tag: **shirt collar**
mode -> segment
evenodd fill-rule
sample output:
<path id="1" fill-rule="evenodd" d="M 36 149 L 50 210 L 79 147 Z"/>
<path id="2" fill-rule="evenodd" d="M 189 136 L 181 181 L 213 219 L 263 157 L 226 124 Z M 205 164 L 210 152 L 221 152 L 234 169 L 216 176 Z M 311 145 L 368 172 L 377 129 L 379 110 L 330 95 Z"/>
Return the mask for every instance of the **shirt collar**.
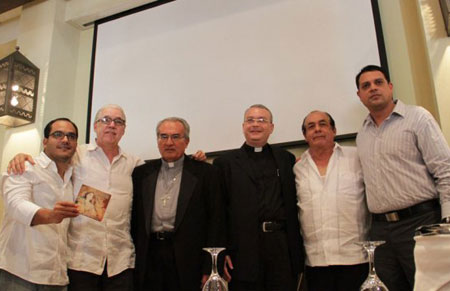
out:
<path id="1" fill-rule="evenodd" d="M 335 142 L 334 146 L 333 153 L 332 155 L 337 152 L 339 152 L 341 155 L 343 152 L 342 147 L 339 143 Z M 300 161 L 306 160 L 306 159 L 311 157 L 311 156 L 309 152 L 309 147 L 302 155 Z"/>
<path id="2" fill-rule="evenodd" d="M 37 159 L 36 163 L 39 164 L 40 167 L 44 168 L 48 168 L 51 163 L 54 163 L 56 169 L 56 165 L 53 160 L 52 160 L 46 155 L 44 151 L 42 151 L 39 156 L 39 159 Z"/>
<path id="3" fill-rule="evenodd" d="M 247 153 L 262 152 L 264 152 L 270 149 L 270 147 L 268 143 L 265 144 L 260 151 L 258 149 L 260 148 L 256 148 L 247 144 L 248 143 L 244 143 L 243 147 Z"/>
<path id="4" fill-rule="evenodd" d="M 102 150 L 103 152 L 103 149 L 97 145 L 97 143 L 93 142 L 95 143 L 92 143 L 88 144 L 87 149 L 87 151 L 92 151 Z M 124 158 L 128 158 L 128 154 L 122 151 L 121 147 L 119 145 L 119 155 L 118 153 L 117 158 L 120 158 L 122 155 Z"/>
<path id="5" fill-rule="evenodd" d="M 404 115 L 405 117 L 406 107 L 406 106 L 402 101 L 398 100 L 393 101 L 396 103 L 395 108 L 394 106 L 393 113 L 391 115 L 395 113 L 396 114 L 403 117 Z"/>
<path id="6" fill-rule="evenodd" d="M 55 162 L 46 155 L 44 151 L 42 151 L 39 156 L 39 157 L 35 162 L 42 168 L 46 168 L 44 169 L 51 168 L 56 173 L 58 172 L 57 167 Z M 72 165 L 69 165 L 65 172 L 65 175 L 69 174 L 69 178 L 72 174 L 72 169 L 73 169 Z"/>
<path id="7" fill-rule="evenodd" d="M 338 152 L 338 151 L 342 153 L 343 152 L 342 147 L 339 143 L 335 142 L 334 148 L 334 152 Z"/>
<path id="8" fill-rule="evenodd" d="M 182 167 L 183 166 L 184 158 L 184 154 L 181 158 L 174 162 L 168 162 L 162 159 L 161 158 L 162 163 L 162 167 L 166 169 L 178 169 Z"/>
<path id="9" fill-rule="evenodd" d="M 401 101 L 397 99 L 395 101 L 394 99 L 395 106 L 393 110 L 390 115 L 386 118 L 386 120 L 390 119 L 392 115 L 397 115 L 403 117 L 405 114 L 406 109 L 406 105 Z M 375 122 L 373 120 L 369 112 L 363 123 L 363 126 L 367 126 L 367 125 L 371 124 L 375 125 Z"/>

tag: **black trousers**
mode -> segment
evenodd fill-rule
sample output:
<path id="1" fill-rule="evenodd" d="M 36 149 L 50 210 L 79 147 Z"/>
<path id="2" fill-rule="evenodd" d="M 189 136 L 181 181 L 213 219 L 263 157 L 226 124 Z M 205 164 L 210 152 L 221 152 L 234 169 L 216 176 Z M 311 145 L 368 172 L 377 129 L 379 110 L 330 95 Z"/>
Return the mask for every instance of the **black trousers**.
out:
<path id="1" fill-rule="evenodd" d="M 68 274 L 70 282 L 68 287 L 68 291 L 133 291 L 133 269 L 128 269 L 112 277 L 108 277 L 107 273 L 107 269 L 106 264 L 104 271 L 102 275 L 97 275 L 92 273 L 80 271 L 73 270 L 69 269 Z"/>
<path id="2" fill-rule="evenodd" d="M 296 290 L 298 277 L 292 273 L 292 272 L 287 241 L 287 234 L 283 231 L 275 231 L 277 232 L 260 233 L 259 258 L 259 264 L 254 268 L 258 268 L 258 278 L 257 282 L 250 282 L 232 279 L 230 283 L 230 291 L 285 291 Z"/>
<path id="3" fill-rule="evenodd" d="M 415 229 L 420 226 L 430 224 L 438 223 L 441 219 L 441 212 L 440 208 L 423 214 L 414 216 L 395 222 L 388 222 L 372 221 L 372 225 L 369 236 L 371 240 L 382 240 L 387 242 L 377 247 L 375 251 L 375 266 L 377 274 L 390 291 L 394 291 L 413 290 L 415 269 L 414 256 L 414 249 L 415 243 L 414 239 Z"/>
<path id="4" fill-rule="evenodd" d="M 358 291 L 360 287 L 367 277 L 369 266 L 367 262 L 362 264 L 352 265 L 339 265 L 319 267 L 312 267 L 306 266 L 305 273 L 306 284 L 309 291 Z"/>
<path id="5" fill-rule="evenodd" d="M 148 265 L 146 277 L 146 285 L 153 291 L 176 291 L 185 290 L 187 286 L 180 286 L 180 281 L 176 265 L 173 245 L 172 240 L 152 240 L 150 243 L 148 259 Z M 200 280 L 198 283 L 198 288 L 192 290 L 200 290 Z"/>

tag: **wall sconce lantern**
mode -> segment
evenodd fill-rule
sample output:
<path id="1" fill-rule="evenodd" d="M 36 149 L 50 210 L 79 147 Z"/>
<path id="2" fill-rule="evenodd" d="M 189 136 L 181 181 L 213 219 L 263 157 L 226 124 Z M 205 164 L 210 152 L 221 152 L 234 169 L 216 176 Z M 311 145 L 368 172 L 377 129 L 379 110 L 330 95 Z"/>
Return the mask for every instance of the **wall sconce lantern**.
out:
<path id="1" fill-rule="evenodd" d="M 19 51 L 19 47 L 16 47 L 16 51 L 8 56 L 0 60 L 0 124 L 12 127 L 20 126 L 31 123 L 35 121 L 37 98 L 39 75 L 39 69 L 24 56 Z"/>

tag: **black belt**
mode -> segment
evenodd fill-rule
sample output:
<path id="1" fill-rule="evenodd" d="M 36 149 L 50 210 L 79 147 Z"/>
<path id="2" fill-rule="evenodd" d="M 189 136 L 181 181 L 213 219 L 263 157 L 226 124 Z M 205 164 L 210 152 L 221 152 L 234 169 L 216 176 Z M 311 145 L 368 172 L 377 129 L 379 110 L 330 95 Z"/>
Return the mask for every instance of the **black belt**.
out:
<path id="1" fill-rule="evenodd" d="M 395 222 L 411 217 L 415 215 L 421 214 L 435 210 L 439 208 L 440 204 L 438 199 L 432 199 L 434 200 L 429 200 L 412 206 L 404 209 L 389 212 L 381 214 L 372 214 L 372 218 L 376 221 L 391 222 Z"/>
<path id="2" fill-rule="evenodd" d="M 281 221 L 267 221 L 261 223 L 262 231 L 265 232 L 270 232 L 281 231 L 285 230 L 285 222 Z"/>
<path id="3" fill-rule="evenodd" d="M 154 240 L 157 240 L 162 241 L 172 239 L 174 235 L 174 232 L 166 232 L 162 231 L 164 232 L 153 232 L 150 234 L 150 238 Z"/>

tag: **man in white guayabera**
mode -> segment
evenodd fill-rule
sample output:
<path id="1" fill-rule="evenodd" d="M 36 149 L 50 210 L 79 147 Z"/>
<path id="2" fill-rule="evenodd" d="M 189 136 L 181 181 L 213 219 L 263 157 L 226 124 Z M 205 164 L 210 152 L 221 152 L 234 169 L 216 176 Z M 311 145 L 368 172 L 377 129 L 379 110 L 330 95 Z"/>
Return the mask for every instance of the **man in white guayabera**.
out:
<path id="1" fill-rule="evenodd" d="M 68 257 L 67 242 L 67 234 L 70 218 L 78 216 L 78 211 L 73 201 L 72 168 L 71 161 L 77 147 L 78 130 L 73 122 L 65 118 L 59 118 L 49 122 L 44 129 L 43 150 L 40 155 L 34 158 L 35 165 L 26 164 L 24 173 L 20 175 L 3 175 L 0 187 L 5 205 L 5 211 L 0 233 L 0 290 L 5 291 L 24 291 L 47 290 L 62 291 L 67 290 L 68 279 L 67 272 L 67 261 Z"/>

